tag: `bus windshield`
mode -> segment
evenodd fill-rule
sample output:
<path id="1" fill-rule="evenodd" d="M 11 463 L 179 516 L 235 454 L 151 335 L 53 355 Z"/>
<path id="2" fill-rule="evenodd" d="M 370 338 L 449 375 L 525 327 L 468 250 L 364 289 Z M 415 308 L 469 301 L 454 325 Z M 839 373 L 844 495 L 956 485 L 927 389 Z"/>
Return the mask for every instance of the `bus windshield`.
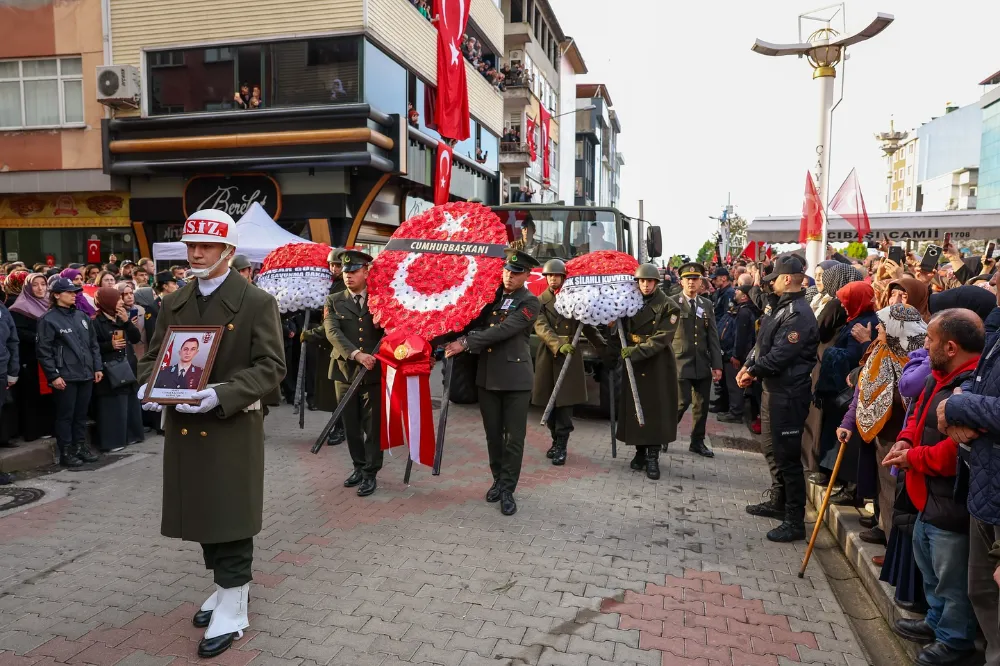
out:
<path id="1" fill-rule="evenodd" d="M 506 205 L 492 209 L 507 226 L 508 238 L 512 244 L 542 262 L 552 258 L 567 260 L 594 251 L 620 249 L 615 212 L 608 210 L 580 209 L 539 206 L 535 205 L 522 207 Z"/>

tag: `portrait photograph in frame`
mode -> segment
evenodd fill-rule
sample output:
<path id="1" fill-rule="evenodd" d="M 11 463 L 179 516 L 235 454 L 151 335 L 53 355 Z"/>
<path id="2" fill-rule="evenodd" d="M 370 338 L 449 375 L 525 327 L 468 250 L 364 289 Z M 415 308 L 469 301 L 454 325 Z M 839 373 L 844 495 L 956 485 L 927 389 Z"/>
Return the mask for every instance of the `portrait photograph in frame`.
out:
<path id="1" fill-rule="evenodd" d="M 223 326 L 169 326 L 157 360 L 156 369 L 147 384 L 143 402 L 153 402 L 161 404 L 196 404 L 200 401 L 192 396 L 206 387 L 223 333 Z"/>

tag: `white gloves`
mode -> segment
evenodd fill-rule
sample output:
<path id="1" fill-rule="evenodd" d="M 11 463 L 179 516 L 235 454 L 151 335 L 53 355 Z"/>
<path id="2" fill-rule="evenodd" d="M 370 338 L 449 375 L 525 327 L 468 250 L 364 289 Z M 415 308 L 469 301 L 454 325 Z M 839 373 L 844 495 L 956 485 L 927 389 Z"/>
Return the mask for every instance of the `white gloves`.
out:
<path id="1" fill-rule="evenodd" d="M 160 404 L 153 402 L 145 402 L 140 404 L 143 411 L 149 411 L 158 412 L 162 411 L 162 407 Z M 139 387 L 137 394 L 138 400 L 142 401 L 145 395 L 146 389 L 146 385 L 144 384 Z"/>
<path id="2" fill-rule="evenodd" d="M 217 395 L 215 389 L 210 388 L 202 391 L 195 392 L 191 397 L 200 400 L 200 404 L 196 405 L 184 404 L 179 404 L 175 407 L 178 412 L 190 414 L 201 413 L 206 413 L 216 408 L 219 404 L 219 400 Z"/>
<path id="3" fill-rule="evenodd" d="M 18 377 L 16 376 L 12 376 L 8 375 L 7 378 L 7 385 L 9 386 L 13 386 L 18 381 Z"/>

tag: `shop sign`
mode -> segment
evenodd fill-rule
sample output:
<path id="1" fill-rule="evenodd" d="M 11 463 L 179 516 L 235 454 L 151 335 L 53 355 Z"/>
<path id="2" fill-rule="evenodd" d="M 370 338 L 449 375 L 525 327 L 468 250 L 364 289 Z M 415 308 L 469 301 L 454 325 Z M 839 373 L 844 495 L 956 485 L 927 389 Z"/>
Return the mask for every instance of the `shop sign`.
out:
<path id="1" fill-rule="evenodd" d="M 249 209 L 254 202 L 260 204 L 272 219 L 278 219 L 281 211 L 281 201 L 280 188 L 274 179 L 264 174 L 237 174 L 233 175 L 216 175 L 196 176 L 189 180 L 185 188 L 183 199 L 185 217 L 199 210 L 214 209 L 223 211 L 238 221 Z"/>
<path id="2" fill-rule="evenodd" d="M 921 241 L 928 241 L 942 238 L 944 234 L 940 229 L 932 228 L 926 229 L 882 230 L 876 230 L 866 235 L 863 241 L 874 241 L 879 240 L 884 236 L 893 242 L 910 240 Z M 857 232 L 852 229 L 844 230 L 829 230 L 827 235 L 828 242 L 852 242 L 857 240 Z M 953 239 L 971 239 L 971 231 L 951 231 Z"/>
<path id="3" fill-rule="evenodd" d="M 6 228 L 49 227 L 112 227 L 129 225 L 129 195 L 125 193 L 109 192 L 41 194 L 7 195 L 0 198 L 0 220 Z"/>

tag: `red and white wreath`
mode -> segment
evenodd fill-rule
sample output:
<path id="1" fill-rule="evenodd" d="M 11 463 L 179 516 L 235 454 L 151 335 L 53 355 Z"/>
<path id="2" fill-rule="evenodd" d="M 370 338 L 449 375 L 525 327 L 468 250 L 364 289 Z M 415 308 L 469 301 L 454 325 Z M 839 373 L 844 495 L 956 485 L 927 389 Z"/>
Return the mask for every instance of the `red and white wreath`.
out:
<path id="1" fill-rule="evenodd" d="M 332 276 L 327 263 L 327 257 L 331 249 L 327 244 L 303 242 L 286 244 L 274 250 L 266 256 L 256 282 L 259 287 L 276 298 L 281 313 L 322 308 L 332 283 Z"/>
<path id="2" fill-rule="evenodd" d="M 606 325 L 620 318 L 633 316 L 643 307 L 643 298 L 633 277 L 639 262 L 628 254 L 611 250 L 592 252 L 573 259 L 566 264 L 567 272 L 567 281 L 556 297 L 555 308 L 562 316 L 590 325 Z"/>
<path id="3" fill-rule="evenodd" d="M 479 315 L 483 307 L 491 302 L 500 283 L 504 259 L 498 257 L 389 250 L 383 250 L 374 261 L 368 278 L 369 306 L 377 323 L 387 331 L 402 327 L 428 340 L 449 332 L 460 331 Z M 435 207 L 404 222 L 393 235 L 393 239 L 413 239 L 507 245 L 506 228 L 497 216 L 488 208 L 476 203 L 452 202 Z"/>

